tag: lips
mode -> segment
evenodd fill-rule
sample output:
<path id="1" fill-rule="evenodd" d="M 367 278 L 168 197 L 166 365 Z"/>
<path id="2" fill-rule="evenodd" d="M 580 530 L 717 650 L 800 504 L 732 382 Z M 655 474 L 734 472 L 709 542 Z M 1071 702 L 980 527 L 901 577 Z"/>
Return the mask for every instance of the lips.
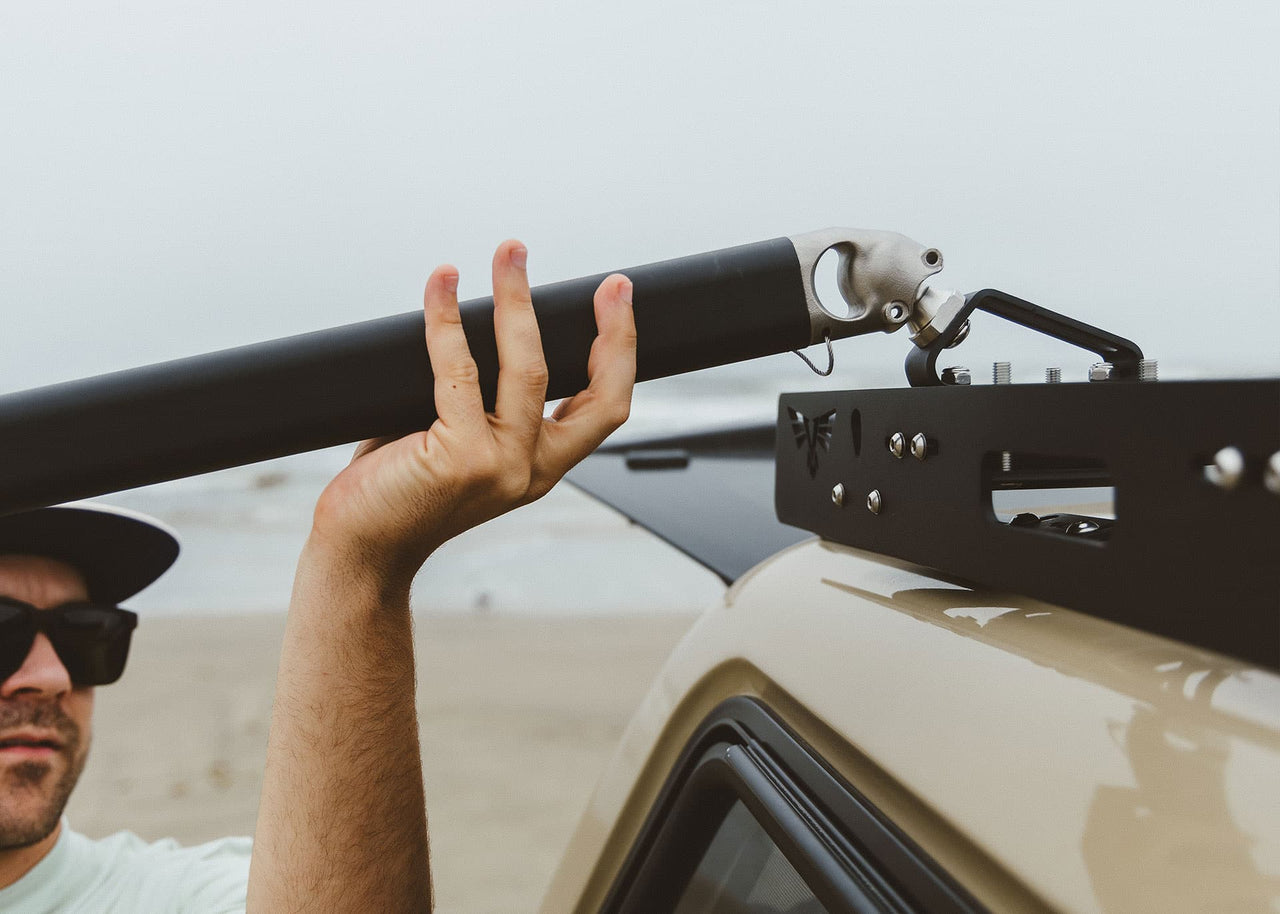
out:
<path id="1" fill-rule="evenodd" d="M 29 752 L 50 751 L 54 752 L 59 751 L 63 748 L 63 743 L 55 734 L 30 732 L 12 733 L 0 735 L 0 752 L 8 750 Z"/>

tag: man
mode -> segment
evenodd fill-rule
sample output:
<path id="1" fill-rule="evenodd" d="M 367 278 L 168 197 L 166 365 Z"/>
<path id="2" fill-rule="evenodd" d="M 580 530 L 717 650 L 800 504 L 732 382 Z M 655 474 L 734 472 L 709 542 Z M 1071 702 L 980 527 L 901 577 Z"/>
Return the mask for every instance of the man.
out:
<path id="1" fill-rule="evenodd" d="M 129 617 L 67 604 L 121 600 L 167 567 L 162 537 L 153 540 L 146 571 L 122 583 L 85 552 L 34 537 L 28 550 L 0 541 L 0 675 L 0 908 L 6 912 L 63 911 L 324 911 L 429 911 L 431 892 L 416 716 L 409 590 L 413 576 L 430 553 L 452 536 L 544 494 L 626 418 L 635 374 L 635 336 L 630 281 L 617 274 L 603 281 L 594 298 L 598 334 L 589 356 L 589 386 L 543 419 L 547 372 L 530 298 L 524 245 L 511 240 L 500 245 L 493 259 L 494 315 L 500 370 L 495 409 L 487 414 L 457 308 L 457 270 L 440 266 L 426 284 L 424 313 L 438 419 L 429 430 L 394 440 L 367 441 L 322 494 L 299 562 L 280 662 L 260 807 L 246 889 L 242 870 L 247 845 L 229 841 L 182 850 L 168 844 L 146 845 L 128 835 L 91 842 L 61 826 L 60 814 L 88 753 L 94 683 L 110 682 Z M 27 514 L 30 529 L 60 509 Z M 117 546 L 135 528 L 117 518 Z"/>

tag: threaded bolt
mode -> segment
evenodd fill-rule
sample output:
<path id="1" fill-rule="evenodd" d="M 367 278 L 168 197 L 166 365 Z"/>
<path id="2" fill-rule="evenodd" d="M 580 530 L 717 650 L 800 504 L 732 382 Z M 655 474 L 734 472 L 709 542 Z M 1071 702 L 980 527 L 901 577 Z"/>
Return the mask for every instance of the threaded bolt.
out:
<path id="1" fill-rule="evenodd" d="M 998 361 L 993 364 L 993 382 L 996 384 L 1011 384 L 1011 363 L 1007 361 Z"/>
<path id="2" fill-rule="evenodd" d="M 1045 382 L 1051 384 L 1061 383 L 1061 369 L 1057 367 L 1051 367 L 1046 369 Z"/>
<path id="3" fill-rule="evenodd" d="M 1138 378 L 1141 381 L 1151 381 L 1153 382 L 1158 380 L 1158 364 L 1156 359 L 1144 359 L 1139 361 Z"/>

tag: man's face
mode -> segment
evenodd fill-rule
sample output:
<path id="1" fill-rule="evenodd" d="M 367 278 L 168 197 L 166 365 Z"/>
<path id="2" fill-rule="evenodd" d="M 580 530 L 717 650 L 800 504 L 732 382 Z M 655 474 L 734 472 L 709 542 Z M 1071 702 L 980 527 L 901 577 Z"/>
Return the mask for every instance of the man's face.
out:
<path id="1" fill-rule="evenodd" d="M 34 844 L 53 832 L 84 765 L 90 741 L 94 689 L 75 686 L 46 636 L 39 632 L 22 666 L 0 685 L 0 851 Z M 67 564 L 43 557 L 0 555 L 0 594 L 44 609 L 88 598 L 82 575 Z"/>

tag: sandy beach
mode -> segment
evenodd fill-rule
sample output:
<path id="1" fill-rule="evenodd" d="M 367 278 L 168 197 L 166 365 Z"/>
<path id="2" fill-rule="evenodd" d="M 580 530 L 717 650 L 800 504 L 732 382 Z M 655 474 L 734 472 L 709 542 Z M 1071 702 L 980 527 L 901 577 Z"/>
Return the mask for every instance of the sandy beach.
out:
<path id="1" fill-rule="evenodd" d="M 444 914 L 534 911 L 597 779 L 630 715 L 692 617 L 677 615 L 578 618 L 426 613 L 417 615 L 418 700 L 438 908 Z M 173 836 L 188 844 L 230 834 L 253 833 L 283 618 L 282 613 L 225 617 L 144 619 L 137 632 L 126 675 L 119 683 L 98 690 L 94 741 L 89 763 L 67 812 L 75 828 L 95 836 L 127 828 L 149 839 Z"/>

